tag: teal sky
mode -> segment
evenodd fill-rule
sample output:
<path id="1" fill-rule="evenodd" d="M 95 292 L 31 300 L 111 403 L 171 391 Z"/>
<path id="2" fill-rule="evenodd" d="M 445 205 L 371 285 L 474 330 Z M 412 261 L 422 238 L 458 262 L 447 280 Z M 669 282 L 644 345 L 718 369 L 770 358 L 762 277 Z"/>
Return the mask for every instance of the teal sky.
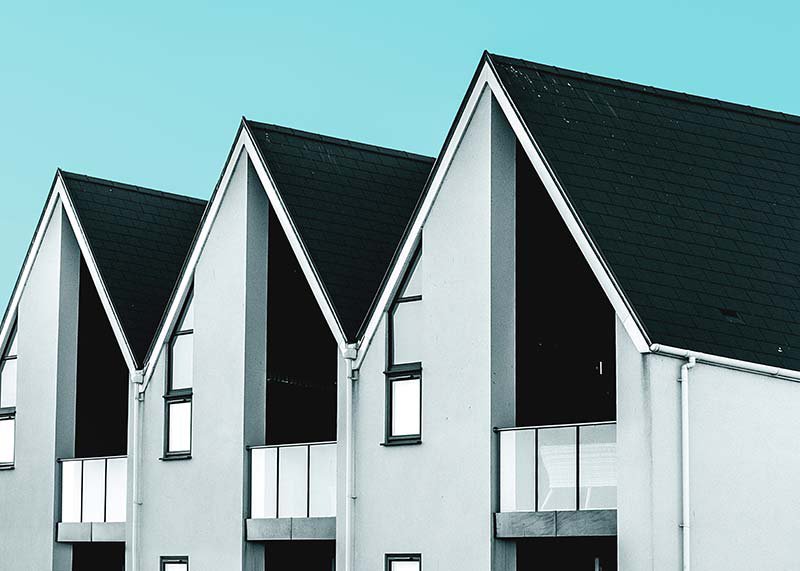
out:
<path id="1" fill-rule="evenodd" d="M 0 14 L 0 304 L 9 298 L 56 168 L 207 198 L 214 187 L 241 116 L 430 155 L 437 153 L 483 50 L 657 86 L 800 114 L 800 76 L 797 71 L 800 4 L 791 2 L 721 0 L 592 2 L 432 2 L 154 2 L 143 0 L 136 2 L 8 2 Z"/>

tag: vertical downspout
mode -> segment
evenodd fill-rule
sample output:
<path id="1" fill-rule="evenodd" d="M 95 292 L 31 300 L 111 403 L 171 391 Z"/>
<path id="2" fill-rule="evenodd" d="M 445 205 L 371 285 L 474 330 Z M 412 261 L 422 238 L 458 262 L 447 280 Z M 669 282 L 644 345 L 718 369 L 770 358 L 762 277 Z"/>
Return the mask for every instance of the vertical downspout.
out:
<path id="1" fill-rule="evenodd" d="M 133 417 L 132 454 L 129 454 L 129 460 L 133 462 L 132 473 L 132 489 L 131 538 L 131 571 L 138 571 L 139 567 L 138 554 L 140 507 L 142 503 L 140 495 L 140 471 L 142 419 L 141 409 L 144 401 L 144 370 L 136 371 L 131 377 L 132 389 L 135 400 L 133 408 Z"/>
<path id="2" fill-rule="evenodd" d="M 690 552 L 691 517 L 690 486 L 690 456 L 689 423 L 689 371 L 696 365 L 696 357 L 690 355 L 687 362 L 681 366 L 681 476 L 682 502 L 682 543 L 683 571 L 690 571 Z"/>
<path id="3" fill-rule="evenodd" d="M 355 567 L 355 557 L 354 553 L 355 537 L 353 525 L 355 501 L 355 441 L 353 425 L 353 384 L 357 378 L 357 371 L 354 367 L 354 363 L 357 356 L 357 344 L 348 344 L 344 356 L 346 363 L 346 380 L 344 409 L 346 457 L 346 494 L 345 515 L 345 571 L 353 571 Z"/>

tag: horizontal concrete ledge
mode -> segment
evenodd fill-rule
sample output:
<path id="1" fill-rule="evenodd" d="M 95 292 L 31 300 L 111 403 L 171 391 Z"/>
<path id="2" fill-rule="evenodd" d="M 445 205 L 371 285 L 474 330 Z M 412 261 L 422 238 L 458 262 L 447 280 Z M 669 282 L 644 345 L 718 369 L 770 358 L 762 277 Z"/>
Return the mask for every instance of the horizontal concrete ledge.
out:
<path id="1" fill-rule="evenodd" d="M 504 512 L 495 514 L 495 534 L 497 538 L 506 539 L 541 537 L 575 537 L 598 536 L 617 536 L 617 510 L 586 510 L 579 511 L 525 512 Z"/>
<path id="2" fill-rule="evenodd" d="M 336 517 L 319 517 L 317 518 L 281 518 L 259 519 L 246 519 L 246 526 L 247 541 L 255 541 L 300 540 L 335 540 L 336 522 Z"/>
<path id="3" fill-rule="evenodd" d="M 126 523 L 77 523 L 59 522 L 57 528 L 57 541 L 66 543 L 85 542 L 125 542 L 126 530 Z"/>

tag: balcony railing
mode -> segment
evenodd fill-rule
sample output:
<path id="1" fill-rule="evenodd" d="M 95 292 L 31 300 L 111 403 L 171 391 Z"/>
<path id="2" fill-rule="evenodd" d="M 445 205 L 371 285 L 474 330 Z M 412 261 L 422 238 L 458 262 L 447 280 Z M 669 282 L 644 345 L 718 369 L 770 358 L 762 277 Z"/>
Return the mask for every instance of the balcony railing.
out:
<path id="1" fill-rule="evenodd" d="M 123 456 L 61 460 L 62 505 L 61 510 L 61 521 L 67 523 L 113 523 L 126 522 L 127 473 L 127 457 Z"/>
<path id="2" fill-rule="evenodd" d="M 333 517 L 336 513 L 336 442 L 300 444 L 251 447 L 251 518 L 286 518 Z"/>
<path id="3" fill-rule="evenodd" d="M 616 422 L 561 425 L 521 428 L 500 429 L 500 508 L 502 512 L 617 509 L 616 442 Z"/>

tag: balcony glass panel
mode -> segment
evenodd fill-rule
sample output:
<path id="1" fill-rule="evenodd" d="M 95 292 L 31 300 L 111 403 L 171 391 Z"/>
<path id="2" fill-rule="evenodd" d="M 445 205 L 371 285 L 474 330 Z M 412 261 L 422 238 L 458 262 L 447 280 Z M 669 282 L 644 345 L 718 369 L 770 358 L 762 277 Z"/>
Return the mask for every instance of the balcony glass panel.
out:
<path id="1" fill-rule="evenodd" d="M 538 429 L 538 453 L 537 457 L 538 467 L 538 509 L 542 511 L 565 510 L 576 510 L 577 453 L 576 444 L 576 427 L 567 427 L 565 428 Z"/>
<path id="2" fill-rule="evenodd" d="M 112 458 L 80 459 L 63 460 L 61 468 L 61 521 L 71 523 L 126 522 L 127 474 L 127 457 L 112 457 Z"/>
<path id="3" fill-rule="evenodd" d="M 251 449 L 251 518 L 275 518 L 336 517 L 336 443 L 331 443 L 291 445 L 259 447 Z"/>
<path id="4" fill-rule="evenodd" d="M 310 487 L 309 492 L 309 517 L 335 517 L 336 497 L 336 444 L 327 444 L 325 445 L 312 446 L 308 449 L 310 453 L 309 478 Z"/>
<path id="5" fill-rule="evenodd" d="M 536 511 L 536 494 L 535 473 L 536 451 L 536 430 L 521 430 L 519 431 L 505 431 L 500 433 L 501 443 L 501 458 L 500 463 L 501 485 L 501 511 L 505 512 L 514 511 Z"/>
<path id="6" fill-rule="evenodd" d="M 113 458 L 107 460 L 107 481 L 106 516 L 105 521 L 110 522 L 126 522 L 127 466 L 127 458 Z"/>
<path id="7" fill-rule="evenodd" d="M 308 511 L 308 450 L 307 446 L 279 447 L 278 505 L 280 518 L 293 517 L 308 517 Z"/>
<path id="8" fill-rule="evenodd" d="M 81 505 L 82 465 L 82 461 L 64 461 L 62 464 L 62 506 L 61 521 L 72 523 L 76 523 L 81 521 Z"/>
<path id="9" fill-rule="evenodd" d="M 259 448 L 251 450 L 251 518 L 277 518 L 277 471 L 278 448 Z"/>
<path id="10" fill-rule="evenodd" d="M 82 487 L 83 509 L 82 522 L 103 522 L 105 514 L 105 460 L 88 460 L 83 462 L 83 482 Z"/>
<path id="11" fill-rule="evenodd" d="M 615 509 L 617 504 L 616 444 L 616 425 L 609 424 L 584 426 L 579 427 L 579 463 L 580 493 L 580 509 Z"/>

